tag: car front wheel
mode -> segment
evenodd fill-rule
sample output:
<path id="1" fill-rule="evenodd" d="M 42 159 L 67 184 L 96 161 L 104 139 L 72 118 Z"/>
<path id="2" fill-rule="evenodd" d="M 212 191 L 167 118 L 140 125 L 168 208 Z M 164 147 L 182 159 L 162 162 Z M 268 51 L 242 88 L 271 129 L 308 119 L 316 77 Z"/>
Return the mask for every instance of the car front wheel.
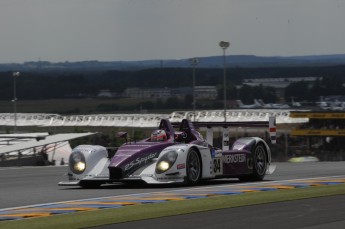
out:
<path id="1" fill-rule="evenodd" d="M 195 149 L 190 149 L 190 151 L 188 153 L 186 163 L 186 170 L 187 176 L 186 178 L 187 184 L 192 185 L 197 184 L 200 179 L 201 175 L 201 161 L 197 150 Z"/>

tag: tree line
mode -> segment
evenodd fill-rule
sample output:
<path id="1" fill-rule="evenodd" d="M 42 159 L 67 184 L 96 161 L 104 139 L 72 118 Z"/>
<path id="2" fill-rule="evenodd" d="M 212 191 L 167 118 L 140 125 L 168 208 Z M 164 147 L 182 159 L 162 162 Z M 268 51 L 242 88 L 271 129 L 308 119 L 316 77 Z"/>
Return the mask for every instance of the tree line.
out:
<path id="1" fill-rule="evenodd" d="M 16 79 L 17 95 L 18 99 L 23 100 L 57 99 L 66 98 L 72 98 L 95 97 L 100 90 L 104 89 L 108 89 L 120 95 L 125 89 L 130 87 L 149 88 L 157 88 L 168 87 L 172 88 L 192 86 L 192 68 L 156 68 L 134 71 L 110 71 L 90 72 L 86 71 L 74 72 L 21 72 L 21 75 Z M 227 69 L 227 98 L 230 100 L 240 99 L 246 103 L 252 103 L 254 98 L 260 98 L 267 102 L 276 102 L 275 89 L 264 87 L 262 85 L 254 87 L 246 86 L 239 88 L 235 85 L 240 85 L 243 79 L 258 78 L 318 77 L 318 80 L 311 85 L 303 81 L 290 84 L 285 91 L 285 99 L 288 100 L 291 96 L 296 97 L 300 100 L 304 100 L 317 101 L 319 96 L 335 95 L 344 95 L 345 71 L 345 65 L 340 66 L 326 67 L 278 67 L 256 68 L 231 68 Z M 217 86 L 220 101 L 222 99 L 223 91 L 223 69 L 209 69 L 201 68 L 196 70 L 196 86 Z M 13 99 L 13 79 L 12 72 L 0 72 L 0 100 L 9 100 Z M 162 101 L 150 102 L 146 106 L 158 106 Z M 182 103 L 190 103 L 191 97 L 186 97 Z"/>

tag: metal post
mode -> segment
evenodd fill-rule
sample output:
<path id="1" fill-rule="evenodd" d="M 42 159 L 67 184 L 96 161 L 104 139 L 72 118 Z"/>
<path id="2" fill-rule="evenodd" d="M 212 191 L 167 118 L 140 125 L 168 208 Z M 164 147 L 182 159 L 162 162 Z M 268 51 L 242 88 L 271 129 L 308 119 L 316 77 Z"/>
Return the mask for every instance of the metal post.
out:
<path id="1" fill-rule="evenodd" d="M 14 133 L 16 133 L 17 125 L 17 107 L 16 103 L 17 99 L 16 94 L 16 76 L 17 78 L 20 74 L 20 72 L 13 72 L 13 85 L 14 83 L 13 90 L 13 98 L 12 102 L 14 103 Z"/>
<path id="2" fill-rule="evenodd" d="M 196 113 L 196 104 L 195 87 L 195 76 L 196 66 L 199 62 L 200 61 L 196 58 L 192 58 L 191 60 L 190 58 L 190 64 L 192 65 L 193 69 L 193 118 L 194 116 L 193 121 L 195 121 Z"/>
<path id="3" fill-rule="evenodd" d="M 211 145 L 213 145 L 213 131 L 212 127 L 208 128 L 210 127 L 207 127 L 206 134 L 206 142 Z"/>
<path id="4" fill-rule="evenodd" d="M 224 122 L 226 122 L 226 107 L 227 109 L 226 102 L 226 57 L 225 50 L 227 49 L 223 48 L 223 75 L 224 89 L 223 93 L 224 103 Z"/>
<path id="5" fill-rule="evenodd" d="M 196 106 L 195 91 L 195 64 L 193 67 L 193 105 L 194 121 L 195 121 L 196 110 Z"/>
<path id="6" fill-rule="evenodd" d="M 225 151 L 225 150 L 229 150 L 229 128 L 226 126 L 225 125 L 222 129 L 222 135 L 223 133 L 222 140 L 222 150 Z"/>
<path id="7" fill-rule="evenodd" d="M 226 107 L 227 109 L 226 102 L 226 54 L 225 50 L 230 46 L 230 44 L 229 42 L 221 41 L 219 44 L 219 45 L 223 50 L 223 82 L 224 92 L 223 90 L 224 96 L 224 122 L 226 122 Z"/>

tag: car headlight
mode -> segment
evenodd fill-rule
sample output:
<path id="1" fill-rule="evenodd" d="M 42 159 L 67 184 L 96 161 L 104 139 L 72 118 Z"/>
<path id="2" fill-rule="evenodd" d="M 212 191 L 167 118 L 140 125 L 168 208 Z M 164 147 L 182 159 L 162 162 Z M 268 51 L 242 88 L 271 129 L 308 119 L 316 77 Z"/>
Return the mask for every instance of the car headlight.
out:
<path id="1" fill-rule="evenodd" d="M 86 166 L 84 162 L 77 162 L 74 166 L 74 170 L 81 172 L 83 172 L 84 171 Z"/>
<path id="2" fill-rule="evenodd" d="M 157 164 L 157 169 L 161 171 L 165 171 L 169 169 L 170 168 L 170 164 L 169 163 L 165 161 L 161 161 L 161 162 Z"/>
<path id="3" fill-rule="evenodd" d="M 73 152 L 70 157 L 69 160 L 69 165 L 72 172 L 76 174 L 80 174 L 84 172 L 86 168 L 86 164 L 84 155 L 82 153 L 78 152 Z"/>
<path id="4" fill-rule="evenodd" d="M 176 151 L 170 151 L 166 153 L 158 160 L 155 171 L 158 175 L 159 174 L 163 173 L 170 169 L 175 162 L 177 158 L 178 154 Z"/>

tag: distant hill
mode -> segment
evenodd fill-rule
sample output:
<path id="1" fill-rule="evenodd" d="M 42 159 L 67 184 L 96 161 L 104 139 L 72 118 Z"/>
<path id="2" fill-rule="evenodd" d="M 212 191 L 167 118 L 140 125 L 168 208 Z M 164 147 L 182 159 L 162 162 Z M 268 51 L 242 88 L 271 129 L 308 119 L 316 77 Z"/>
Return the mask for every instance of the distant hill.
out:
<path id="1" fill-rule="evenodd" d="M 191 67 L 188 59 L 182 59 L 178 60 L 155 60 L 133 61 L 111 61 L 107 62 L 101 61 L 59 62 L 61 63 L 54 63 L 45 61 L 27 62 L 20 64 L 16 63 L 0 64 L 0 71 L 85 71 L 85 70 L 89 71 L 96 70 L 94 71 L 105 70 L 136 70 L 154 68 L 184 68 Z M 307 66 L 314 66 L 312 65 L 324 66 L 341 65 L 345 64 L 345 54 L 338 54 L 336 55 L 324 55 L 302 56 L 298 56 L 282 57 L 278 56 L 266 57 L 250 55 L 230 55 L 226 57 L 227 67 L 272 67 Z M 199 57 L 199 61 L 198 68 L 223 68 L 223 56 L 212 56 L 210 57 Z"/>

